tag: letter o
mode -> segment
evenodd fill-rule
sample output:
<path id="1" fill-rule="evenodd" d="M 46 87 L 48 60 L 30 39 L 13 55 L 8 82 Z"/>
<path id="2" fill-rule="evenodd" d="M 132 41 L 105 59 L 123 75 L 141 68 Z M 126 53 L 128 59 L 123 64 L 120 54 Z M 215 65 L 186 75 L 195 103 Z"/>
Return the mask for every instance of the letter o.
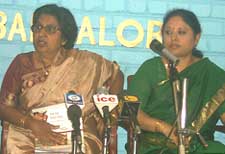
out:
<path id="1" fill-rule="evenodd" d="M 143 28 L 141 24 L 135 20 L 131 19 L 127 19 L 129 20 L 126 20 L 119 24 L 119 25 L 117 29 L 116 34 L 118 39 L 121 44 L 127 47 L 135 47 L 137 45 L 143 40 L 144 36 L 144 32 Z M 134 40 L 130 41 L 126 40 L 123 36 L 123 32 L 126 27 L 129 27 L 127 26 L 132 26 L 136 28 L 137 30 L 138 35 L 137 36 Z"/>

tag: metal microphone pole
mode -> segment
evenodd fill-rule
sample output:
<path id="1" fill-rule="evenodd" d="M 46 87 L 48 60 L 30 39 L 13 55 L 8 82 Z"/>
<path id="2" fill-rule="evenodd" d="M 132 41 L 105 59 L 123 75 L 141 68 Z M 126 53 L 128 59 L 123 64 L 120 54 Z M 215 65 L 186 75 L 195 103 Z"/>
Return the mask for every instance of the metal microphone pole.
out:
<path id="1" fill-rule="evenodd" d="M 187 93 L 188 83 L 188 79 L 186 78 L 184 78 L 182 84 L 182 103 L 181 110 L 179 114 L 178 121 L 178 123 L 180 123 L 181 130 L 185 130 L 186 129 L 186 125 L 187 109 Z M 181 154 L 184 150 L 186 154 L 188 153 L 188 150 L 186 148 L 184 143 L 183 143 L 187 134 L 185 135 L 182 131 L 180 134 L 178 129 L 178 135 L 179 133 L 182 138 L 182 143 L 184 144 L 180 145 L 178 145 L 182 147 L 179 147 L 179 151 Z"/>
<path id="2" fill-rule="evenodd" d="M 172 85 L 173 95 L 174 101 L 177 117 L 177 123 L 178 139 L 179 143 L 178 148 L 178 154 L 188 154 L 189 147 L 186 147 L 184 142 L 185 138 L 186 137 L 195 134 L 199 138 L 200 142 L 204 147 L 208 147 L 208 145 L 203 136 L 197 130 L 197 132 L 193 130 L 186 128 L 186 124 L 187 108 L 187 95 L 188 79 L 186 78 L 183 79 L 182 88 L 182 90 L 181 91 L 180 81 L 178 77 L 176 68 L 174 63 L 170 63 L 170 78 Z"/>
<path id="3" fill-rule="evenodd" d="M 127 107 L 128 111 L 129 119 L 134 130 L 133 133 L 133 141 L 132 154 L 137 154 L 137 146 L 138 136 L 141 132 L 141 130 L 137 121 L 136 116 L 134 113 L 135 113 L 133 108 L 128 105 L 128 103 L 126 103 L 124 104 L 128 106 Z"/>
<path id="4" fill-rule="evenodd" d="M 110 123 L 111 123 L 109 119 L 110 119 L 110 117 L 106 117 L 108 118 L 105 117 L 110 115 L 106 115 L 104 111 L 105 110 L 107 110 L 109 113 L 108 109 L 109 111 L 109 107 L 107 106 L 105 106 L 101 109 L 103 109 L 104 115 L 104 124 L 105 122 L 104 131 L 103 146 L 103 154 L 108 154 L 109 152 L 109 147 L 108 149 L 109 141 L 109 136 L 111 131 L 111 127 Z"/>
<path id="5" fill-rule="evenodd" d="M 103 154 L 108 154 L 109 150 L 108 150 L 109 136 L 110 132 L 110 128 L 107 127 L 109 126 L 105 126 L 104 130 L 104 134 L 103 147 Z"/>
<path id="6" fill-rule="evenodd" d="M 176 68 L 176 64 L 171 62 L 170 63 L 170 79 L 172 86 L 173 98 L 175 106 L 176 114 L 178 118 L 176 119 L 178 119 L 177 124 L 177 130 L 181 130 L 181 119 L 180 112 L 179 108 L 180 110 L 181 98 L 181 90 L 180 81 L 178 77 L 178 74 Z M 181 154 L 185 154 L 184 135 L 183 137 L 182 133 L 178 133 L 178 153 Z"/>
<path id="7" fill-rule="evenodd" d="M 180 112 L 181 116 L 181 129 L 185 129 L 186 128 L 186 124 L 187 108 L 187 93 L 188 83 L 188 79 L 186 78 L 184 78 L 182 84 L 182 99 L 181 114 Z"/>
<path id="8" fill-rule="evenodd" d="M 201 144 L 206 148 L 208 147 L 208 145 L 204 138 L 200 133 L 190 129 L 186 128 L 186 124 L 187 108 L 187 95 L 188 79 L 186 78 L 183 79 L 182 90 L 182 106 L 180 116 L 180 122 L 181 128 L 182 129 L 178 130 L 178 134 L 180 133 L 183 137 L 184 139 L 187 136 L 193 135 L 193 134 L 197 135 L 197 136 L 199 139 Z M 188 154 L 188 150 L 187 148 L 188 148 L 190 147 L 186 147 L 186 154 L 187 152 Z"/>
<path id="9" fill-rule="evenodd" d="M 72 154 L 83 154 L 81 146 L 82 142 L 81 144 L 81 136 L 79 135 L 78 134 L 75 129 L 74 131 L 73 129 L 71 136 L 72 134 Z"/>
<path id="10" fill-rule="evenodd" d="M 77 144 L 75 135 L 75 131 L 74 130 L 71 132 L 72 144 L 72 154 L 76 154 L 77 148 Z"/>

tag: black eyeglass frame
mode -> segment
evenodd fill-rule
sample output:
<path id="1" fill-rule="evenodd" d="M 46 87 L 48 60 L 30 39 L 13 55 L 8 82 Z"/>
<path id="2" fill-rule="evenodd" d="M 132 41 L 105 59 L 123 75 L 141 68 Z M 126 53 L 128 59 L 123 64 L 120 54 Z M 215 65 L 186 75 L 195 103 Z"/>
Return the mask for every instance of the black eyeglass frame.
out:
<path id="1" fill-rule="evenodd" d="M 44 29 L 46 33 L 51 34 L 57 33 L 56 32 L 61 30 L 60 27 L 52 25 L 49 25 L 43 26 L 40 24 L 35 24 L 31 26 L 31 29 L 33 33 L 37 33 L 41 31 L 43 29 Z"/>

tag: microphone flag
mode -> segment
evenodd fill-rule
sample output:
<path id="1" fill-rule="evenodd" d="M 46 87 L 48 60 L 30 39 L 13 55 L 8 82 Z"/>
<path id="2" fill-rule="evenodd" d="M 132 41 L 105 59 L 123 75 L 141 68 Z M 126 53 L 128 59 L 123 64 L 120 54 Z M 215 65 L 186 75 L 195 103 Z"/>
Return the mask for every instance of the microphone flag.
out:
<path id="1" fill-rule="evenodd" d="M 122 97 L 120 101 L 122 105 L 121 104 L 120 117 L 123 118 L 129 118 L 130 114 L 129 112 L 130 112 L 135 115 L 137 115 L 138 107 L 139 109 L 140 102 L 137 96 L 131 95 L 126 95 L 122 96 Z"/>
<path id="2" fill-rule="evenodd" d="M 104 117 L 102 108 L 105 106 L 108 106 L 109 108 L 109 112 L 111 112 L 118 104 L 118 99 L 116 95 L 112 95 L 100 94 L 96 94 L 93 96 L 94 102 L 95 104 L 102 117 Z"/>

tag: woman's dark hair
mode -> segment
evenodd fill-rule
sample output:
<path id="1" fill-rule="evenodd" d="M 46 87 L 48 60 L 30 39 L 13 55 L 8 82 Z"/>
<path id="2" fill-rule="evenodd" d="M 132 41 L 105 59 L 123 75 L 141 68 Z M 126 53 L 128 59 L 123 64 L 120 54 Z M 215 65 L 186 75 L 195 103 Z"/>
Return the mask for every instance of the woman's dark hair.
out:
<path id="1" fill-rule="evenodd" d="M 166 14 L 163 20 L 162 30 L 162 34 L 163 33 L 165 26 L 169 20 L 171 18 L 175 16 L 178 16 L 182 18 L 184 22 L 190 26 L 195 36 L 196 36 L 196 35 L 201 33 L 201 27 L 200 23 L 198 19 L 194 13 L 188 10 L 182 9 L 174 9 L 170 11 L 166 13 Z M 194 47 L 192 54 L 197 57 L 203 57 L 203 53 L 199 50 L 198 50 L 195 48 Z"/>
<path id="2" fill-rule="evenodd" d="M 73 48 L 74 45 L 77 38 L 78 32 L 78 28 L 74 17 L 71 12 L 67 9 L 63 7 L 60 7 L 54 4 L 46 4 L 48 5 L 41 6 L 41 7 L 36 9 L 33 16 L 33 25 L 35 25 L 38 21 L 39 17 L 44 14 L 50 15 L 55 17 L 59 23 L 62 34 L 63 40 L 64 38 L 66 42 L 64 46 L 65 49 L 69 49 Z"/>

